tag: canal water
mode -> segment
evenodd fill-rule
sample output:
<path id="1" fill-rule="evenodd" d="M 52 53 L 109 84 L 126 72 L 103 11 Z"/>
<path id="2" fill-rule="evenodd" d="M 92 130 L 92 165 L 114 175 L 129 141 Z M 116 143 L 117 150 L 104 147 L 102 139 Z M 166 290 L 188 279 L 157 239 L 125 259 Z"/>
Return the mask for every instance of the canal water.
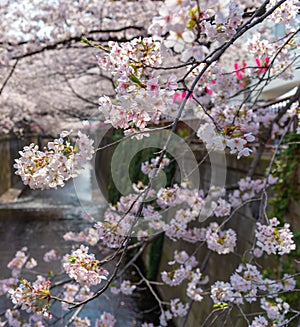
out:
<path id="1" fill-rule="evenodd" d="M 27 247 L 29 255 L 37 260 L 38 266 L 33 269 L 41 274 L 46 274 L 51 270 L 54 275 L 62 272 L 60 261 L 49 264 L 43 261 L 44 253 L 54 248 L 60 256 L 70 252 L 75 243 L 63 241 L 63 236 L 67 231 L 78 232 L 84 229 L 89 223 L 81 217 L 85 214 L 101 215 L 105 211 L 106 204 L 99 194 L 96 202 L 93 196 L 93 189 L 91 179 L 91 169 L 87 168 L 85 172 L 75 183 L 71 181 L 63 188 L 57 190 L 33 191 L 25 188 L 18 200 L 13 203 L 0 205 L 0 254 L 1 258 L 0 273 L 0 279 L 9 278 L 11 272 L 6 266 L 18 250 Z M 108 290 L 94 301 L 88 303 L 78 315 L 80 317 L 88 316 L 92 322 L 91 326 L 94 326 L 94 322 L 105 311 L 112 313 L 116 317 L 118 322 L 116 326 L 124 327 L 140 326 L 145 317 L 141 310 L 148 309 L 144 302 L 153 303 L 152 299 L 145 297 L 144 291 L 136 291 L 132 296 L 120 295 L 114 295 Z M 62 320 L 55 320 L 49 321 L 49 326 L 68 326 L 68 321 L 73 313 L 71 313 Z M 2 296 L 0 300 L 0 316 L 4 312 L 11 301 Z M 102 259 L 109 253 L 101 249 L 96 258 Z M 59 317 L 65 313 L 57 306 L 55 315 Z M 29 275 L 28 279 L 34 277 Z"/>

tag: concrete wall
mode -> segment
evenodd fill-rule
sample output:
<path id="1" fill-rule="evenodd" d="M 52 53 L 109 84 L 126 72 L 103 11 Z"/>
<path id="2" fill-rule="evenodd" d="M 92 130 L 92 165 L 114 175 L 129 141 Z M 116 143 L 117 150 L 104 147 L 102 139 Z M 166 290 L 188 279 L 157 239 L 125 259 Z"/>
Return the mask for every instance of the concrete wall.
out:
<path id="1" fill-rule="evenodd" d="M 0 195 L 4 193 L 5 191 L 11 187 L 11 177 L 10 156 L 10 148 L 9 137 L 7 136 L 3 136 L 1 137 L 0 138 Z"/>
<path id="2" fill-rule="evenodd" d="M 4 193 L 10 188 L 21 181 L 20 177 L 15 174 L 15 170 L 13 167 L 15 160 L 20 156 L 18 152 L 22 150 L 25 145 L 28 145 L 33 142 L 36 143 L 37 138 L 33 135 L 24 137 L 20 137 L 18 138 L 14 136 L 6 135 L 0 137 L 0 196 Z"/>
<path id="3" fill-rule="evenodd" d="M 227 282 L 228 278 L 237 267 L 241 261 L 241 257 L 250 246 L 253 239 L 254 228 L 257 220 L 254 217 L 258 214 L 259 202 L 246 206 L 238 211 L 226 225 L 225 229 L 232 228 L 237 232 L 238 240 L 235 254 L 221 255 L 208 251 L 205 245 L 199 248 L 199 244 L 192 244 L 182 241 L 174 242 L 165 237 L 159 269 L 159 271 L 165 270 L 170 271 L 171 267 L 167 263 L 173 260 L 173 254 L 175 250 L 184 249 L 187 253 L 195 255 L 200 264 L 207 260 L 203 274 L 211 276 L 209 284 L 213 283 L 217 280 L 223 280 Z M 226 156 L 226 185 L 235 185 L 239 179 L 245 177 L 251 163 L 250 158 L 242 158 L 238 160 L 233 156 Z M 213 308 L 213 302 L 209 299 L 198 303 L 194 302 L 185 327 L 197 327 L 201 325 Z M 180 298 L 184 301 L 190 302 L 185 293 L 185 283 L 183 286 L 178 288 L 163 286 L 158 289 L 162 299 L 167 301 L 172 298 Z M 233 311 L 234 320 L 229 320 L 226 324 L 222 325 L 222 316 L 209 326 L 223 326 L 242 327 L 246 326 L 245 321 L 238 312 Z M 205 190 L 210 185 L 211 173 L 211 167 L 210 163 L 207 159 L 200 168 L 201 185 Z M 295 219 L 294 225 L 291 220 L 294 231 L 299 225 L 300 210 L 298 205 L 294 204 L 289 215 L 290 220 Z M 254 178 L 262 176 L 268 166 L 270 156 L 265 156 L 261 161 L 257 170 L 257 174 Z M 194 152 L 198 160 L 202 160 L 203 154 L 199 149 L 199 147 L 195 147 Z M 198 223 L 199 226 L 205 226 L 212 221 L 222 222 L 222 219 L 209 219 L 202 223 Z M 260 311 L 256 303 L 249 307 L 249 312 L 256 312 Z M 177 327 L 182 325 L 182 318 L 175 321 Z M 224 168 L 221 156 L 220 158 L 220 170 Z M 149 255 L 145 257 L 146 265 L 149 264 Z M 268 265 L 273 264 L 269 260 Z M 160 275 L 156 277 L 160 281 Z M 209 320 L 212 322 L 214 317 Z"/>

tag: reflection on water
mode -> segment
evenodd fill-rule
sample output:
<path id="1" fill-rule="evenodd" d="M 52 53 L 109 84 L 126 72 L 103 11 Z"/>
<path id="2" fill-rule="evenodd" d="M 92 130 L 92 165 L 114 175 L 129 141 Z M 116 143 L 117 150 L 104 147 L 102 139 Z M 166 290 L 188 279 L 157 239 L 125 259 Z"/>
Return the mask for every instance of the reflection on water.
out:
<path id="1" fill-rule="evenodd" d="M 0 254 L 1 258 L 0 275 L 0 279 L 9 278 L 11 272 L 6 266 L 8 262 L 12 259 L 17 251 L 27 246 L 30 256 L 36 259 L 39 265 L 33 269 L 42 274 L 46 274 L 51 270 L 54 274 L 58 274 L 63 270 L 59 261 L 50 264 L 43 261 L 43 257 L 44 253 L 54 248 L 61 256 L 70 252 L 73 243 L 63 241 L 63 235 L 68 231 L 78 232 L 86 226 L 87 222 L 80 217 L 80 211 L 83 211 L 82 205 L 83 201 L 91 201 L 90 186 L 82 183 L 82 192 L 83 198 L 78 199 L 78 190 L 75 191 L 74 184 L 71 182 L 64 188 L 58 190 L 34 191 L 26 189 L 22 194 L 21 198 L 15 203 L 7 205 L 0 206 Z M 115 315 L 118 322 L 117 326 L 139 326 L 142 319 L 141 315 L 138 311 L 138 305 L 136 299 L 133 297 L 113 295 L 109 290 L 97 299 L 87 304 L 85 308 L 79 313 L 79 317 L 83 317 L 88 316 L 92 321 L 92 326 L 94 325 L 93 321 L 101 315 L 104 310 Z M 71 316 L 70 313 L 63 323 L 54 318 L 48 326 L 64 326 Z M 4 312 L 8 302 L 10 301 L 2 298 L 0 300 L 0 314 Z M 56 316 L 59 317 L 65 313 L 60 310 L 60 304 L 56 306 Z M 95 214 L 99 215 L 104 211 L 98 208 Z M 108 253 L 99 253 L 98 258 L 102 258 Z M 33 276 L 24 276 L 32 281 Z M 89 209 L 93 208 L 93 203 L 90 202 Z M 139 294 L 134 296 L 140 298 Z M 62 277 L 57 277 L 57 280 Z"/>

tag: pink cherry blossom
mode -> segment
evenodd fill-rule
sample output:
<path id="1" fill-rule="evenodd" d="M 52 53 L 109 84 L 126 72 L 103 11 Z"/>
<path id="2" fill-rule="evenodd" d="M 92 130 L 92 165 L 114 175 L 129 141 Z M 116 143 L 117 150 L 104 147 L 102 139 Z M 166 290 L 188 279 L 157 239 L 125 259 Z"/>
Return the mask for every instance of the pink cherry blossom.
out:
<path id="1" fill-rule="evenodd" d="M 26 310 L 28 312 L 33 312 L 41 315 L 46 318 L 50 319 L 52 316 L 49 311 L 51 298 L 49 289 L 51 282 L 43 277 L 41 276 L 37 276 L 37 280 L 33 283 L 31 283 L 24 279 L 22 279 L 18 288 L 9 290 L 10 297 L 13 303 L 20 306 L 22 310 Z"/>
<path id="2" fill-rule="evenodd" d="M 109 273 L 99 265 L 99 261 L 95 259 L 94 254 L 89 254 L 88 251 L 89 248 L 82 245 L 77 250 L 73 251 L 70 255 L 66 255 L 63 259 L 63 266 L 66 272 L 70 277 L 75 279 L 79 283 L 82 285 L 95 285 L 99 284 L 104 280 L 106 280 Z"/>

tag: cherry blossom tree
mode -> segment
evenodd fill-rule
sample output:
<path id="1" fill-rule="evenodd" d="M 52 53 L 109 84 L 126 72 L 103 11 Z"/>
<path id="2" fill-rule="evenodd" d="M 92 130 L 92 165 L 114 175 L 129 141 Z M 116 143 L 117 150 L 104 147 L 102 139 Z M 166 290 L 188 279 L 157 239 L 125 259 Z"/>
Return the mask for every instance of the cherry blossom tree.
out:
<path id="1" fill-rule="evenodd" d="M 12 270 L 12 277 L 1 281 L 2 294 L 8 296 L 15 306 L 7 309 L 2 321 L 10 326 L 46 326 L 51 324 L 51 309 L 54 303 L 60 302 L 63 309 L 74 313 L 69 321 L 75 326 L 92 326 L 89 317 L 80 317 L 77 310 L 107 292 L 130 295 L 143 283 L 156 298 L 159 308 L 159 326 L 168 326 L 172 320 L 188 327 L 191 307 L 211 302 L 211 311 L 198 325 L 210 326 L 220 317 L 225 317 L 224 325 L 233 326 L 237 311 L 246 326 L 296 326 L 300 312 L 289 296 L 297 293 L 297 260 L 292 256 L 296 249 L 295 237 L 287 217 L 270 216 L 270 192 L 277 182 L 275 163 L 287 135 L 294 135 L 298 145 L 300 129 L 298 123 L 300 87 L 288 98 L 263 100 L 264 90 L 276 80 L 287 81 L 293 79 L 299 60 L 299 31 L 298 2 L 293 0 L 247 1 L 195 1 L 191 0 L 139 1 L 77 1 L 71 4 L 60 1 L 46 2 L 39 0 L 1 4 L 0 10 L 7 15 L 7 22 L 1 22 L 1 61 L 5 74 L 1 89 L 4 105 L 11 103 L 8 95 L 14 94 L 9 84 L 22 73 L 21 69 L 36 58 L 36 83 L 52 77 L 49 72 L 54 72 L 53 82 L 58 81 L 76 97 L 71 110 L 81 101 L 87 105 L 77 113 L 88 111 L 97 96 L 100 113 L 105 123 L 123 132 L 121 140 L 94 149 L 92 140 L 80 131 L 75 138 L 71 131 L 64 131 L 43 150 L 32 144 L 24 148 L 15 164 L 16 172 L 29 187 L 42 189 L 62 187 L 66 181 L 77 176 L 94 154 L 110 146 L 129 143 L 126 152 L 139 143 L 142 149 L 162 146 L 139 167 L 148 182 L 134 181 L 131 194 L 122 193 L 118 201 L 110 204 L 102 217 L 88 217 L 90 226 L 79 233 L 68 232 L 64 239 L 78 242 L 76 249 L 62 258 L 63 282 L 51 284 L 52 280 L 38 275 L 31 281 L 22 278 L 23 270 L 35 268 L 36 262 L 23 250 L 18 251 L 7 267 Z M 203 149 L 204 157 L 190 171 L 182 173 L 181 178 L 170 185 L 156 186 L 163 170 L 171 164 L 170 153 L 179 163 L 180 159 L 173 150 L 174 143 L 180 147 L 182 157 L 187 158 L 189 154 L 178 132 L 179 120 L 198 122 L 197 129 L 190 126 L 189 139 Z M 239 158 L 248 157 L 251 163 L 248 173 L 234 185 L 226 185 L 226 172 L 208 186 L 201 186 L 192 176 L 209 156 L 213 170 L 215 154 L 222 164 L 226 154 Z M 148 246 L 162 235 L 179 246 L 158 276 L 159 282 L 147 278 L 136 262 Z M 253 202 L 260 203 L 250 242 L 240 253 L 238 242 L 240 235 L 230 224 L 245 206 Z M 239 264 L 221 280 L 216 280 L 206 269 L 211 254 L 219 254 L 220 260 L 233 253 L 239 258 Z M 54 112 L 61 118 L 61 108 L 53 98 L 49 112 L 46 104 L 57 90 L 43 85 L 43 91 L 35 102 L 29 98 L 13 99 L 14 106 L 40 107 L 45 113 Z M 161 300 L 156 286 L 184 289 L 185 297 Z M 258 164 L 268 146 L 272 147 L 265 176 L 256 178 Z M 102 312 L 94 326 L 115 326 L 118 319 L 108 312 Z M 111 249 L 108 256 L 90 252 L 89 247 L 97 245 Z M 279 261 L 275 270 L 267 275 L 262 265 L 268 265 L 268 260 Z M 124 274 L 130 267 L 139 277 L 139 282 L 128 281 Z M 81 78 L 86 85 L 94 84 L 92 89 L 79 93 L 76 88 Z M 58 259 L 54 250 L 44 255 L 46 263 Z M 98 78 L 107 85 L 95 96 Z M 284 270 L 285 257 L 291 258 L 291 270 Z M 158 325 L 153 321 L 143 322 L 142 327 Z M 119 151 L 116 156 L 119 163 L 125 160 Z M 58 103 L 68 96 L 64 93 L 59 96 Z M 27 311 L 26 318 L 20 316 L 20 311 Z M 200 253 L 205 253 L 204 260 L 199 261 Z M 47 70 L 52 65 L 58 66 L 55 70 Z M 113 262 L 113 269 L 107 267 L 108 262 Z M 125 258 L 130 252 L 131 258 L 125 263 Z M 76 55 L 76 60 L 65 59 Z M 94 74 L 96 65 L 100 73 Z M 117 171 L 112 164 L 112 174 Z"/>
<path id="2" fill-rule="evenodd" d="M 126 19 L 123 14 L 124 3 L 118 3 L 112 8 L 109 1 L 79 2 L 68 6 L 62 1 L 57 2 L 41 1 L 3 1 L 0 5 L 0 14 L 7 19 L 1 21 L 0 54 L 1 84 L 0 88 L 1 100 L 1 133 L 13 132 L 19 134 L 25 129 L 55 135 L 59 132 L 59 124 L 62 119 L 70 117 L 77 119 L 94 116 L 97 111 L 98 91 L 113 95 L 113 89 L 108 82 L 111 77 L 101 73 L 95 59 L 95 51 L 86 47 L 80 43 L 83 36 L 98 42 L 105 42 L 109 39 L 126 40 L 146 32 L 143 22 L 147 20 L 147 13 L 152 12 L 154 5 L 150 2 L 146 4 L 133 2 L 126 5 L 127 11 Z M 113 21 L 118 21 L 118 28 L 111 28 Z M 35 91 L 38 86 L 39 92 Z"/>

